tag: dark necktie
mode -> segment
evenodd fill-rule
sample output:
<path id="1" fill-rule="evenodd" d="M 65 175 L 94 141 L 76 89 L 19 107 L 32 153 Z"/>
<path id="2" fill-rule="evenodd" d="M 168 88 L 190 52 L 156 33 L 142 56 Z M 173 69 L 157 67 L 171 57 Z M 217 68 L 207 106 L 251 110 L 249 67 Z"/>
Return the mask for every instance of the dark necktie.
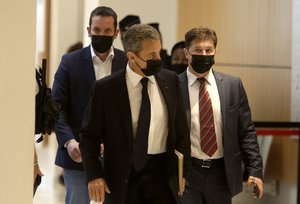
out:
<path id="1" fill-rule="evenodd" d="M 199 114 L 200 126 L 201 150 L 206 154 L 211 157 L 216 151 L 218 147 L 217 146 L 216 136 L 214 122 L 213 112 L 212 108 L 212 104 L 208 91 L 207 91 L 205 86 L 206 80 L 205 78 L 199 78 L 197 79 L 200 83 L 199 96 Z"/>
<path id="2" fill-rule="evenodd" d="M 150 102 L 147 89 L 148 82 L 148 78 L 142 78 L 141 81 L 142 87 L 143 85 L 142 92 L 142 101 L 140 111 L 137 128 L 136 136 L 134 142 L 133 163 L 134 168 L 137 172 L 141 170 L 145 165 L 147 160 L 148 138 L 150 122 L 151 114 L 151 109 Z"/>

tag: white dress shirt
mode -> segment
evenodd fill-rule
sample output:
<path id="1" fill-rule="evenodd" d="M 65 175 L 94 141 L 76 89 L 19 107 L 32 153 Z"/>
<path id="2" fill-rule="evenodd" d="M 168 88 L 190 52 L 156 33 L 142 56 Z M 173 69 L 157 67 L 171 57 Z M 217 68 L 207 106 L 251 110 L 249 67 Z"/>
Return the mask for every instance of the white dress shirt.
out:
<path id="1" fill-rule="evenodd" d="M 148 87 L 148 93 L 150 101 L 151 107 L 151 115 L 149 131 L 148 144 L 148 154 L 157 154 L 161 153 L 166 152 L 166 144 L 168 132 L 168 119 L 167 108 L 163 97 L 159 87 L 154 76 L 149 76 Z M 126 72 L 126 81 L 128 92 L 131 111 L 132 122 L 133 132 L 134 138 L 137 130 L 138 120 L 142 99 L 142 85 L 140 81 L 143 77 L 139 75 L 132 71 L 127 63 Z"/>
<path id="2" fill-rule="evenodd" d="M 188 86 L 191 112 L 191 129 L 190 133 L 191 145 L 191 156 L 200 159 L 213 159 L 222 158 L 223 156 L 222 130 L 222 119 L 220 102 L 219 93 L 217 88 L 216 81 L 211 69 L 206 77 L 207 82 L 205 86 L 210 96 L 212 103 L 213 114 L 214 118 L 214 122 L 217 140 L 217 144 L 218 148 L 212 157 L 210 157 L 204 153 L 201 149 L 200 131 L 199 110 L 199 105 L 198 101 L 200 84 L 197 81 L 197 77 L 193 74 L 187 69 Z"/>
<path id="3" fill-rule="evenodd" d="M 110 51 L 105 61 L 102 61 L 95 53 L 92 47 L 93 46 L 90 46 L 91 54 L 94 68 L 96 80 L 98 80 L 102 78 L 111 74 L 112 70 L 112 60 L 114 57 L 114 50 L 112 46 L 110 49 Z"/>

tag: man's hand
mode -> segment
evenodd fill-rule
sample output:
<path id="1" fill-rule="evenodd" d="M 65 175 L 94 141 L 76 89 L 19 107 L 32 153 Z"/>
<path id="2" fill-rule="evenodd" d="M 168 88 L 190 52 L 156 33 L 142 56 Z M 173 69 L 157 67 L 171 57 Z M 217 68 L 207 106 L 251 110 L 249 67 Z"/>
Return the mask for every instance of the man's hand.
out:
<path id="1" fill-rule="evenodd" d="M 88 183 L 89 196 L 91 201 L 94 201 L 100 203 L 100 202 L 104 202 L 105 198 L 105 193 L 111 193 L 104 179 L 103 178 L 100 178 L 93 180 Z"/>
<path id="2" fill-rule="evenodd" d="M 37 163 L 35 164 L 34 165 L 34 173 L 33 182 L 34 182 L 38 174 L 40 176 L 44 176 L 44 175 L 41 170 L 40 171 L 39 164 Z"/>
<path id="3" fill-rule="evenodd" d="M 38 158 L 37 156 L 36 149 L 34 146 L 34 162 L 33 167 L 34 165 L 34 171 L 33 182 L 35 182 L 35 178 L 36 180 L 37 175 L 42 176 L 44 175 L 40 169 L 38 162 Z"/>
<path id="4" fill-rule="evenodd" d="M 81 153 L 79 147 L 79 143 L 74 139 L 72 139 L 66 143 L 66 146 L 68 153 L 72 159 L 73 160 L 78 163 L 82 162 L 82 160 Z"/>
<path id="5" fill-rule="evenodd" d="M 251 187 L 251 183 L 254 182 L 257 186 L 259 190 L 259 196 L 257 198 L 260 199 L 263 195 L 263 183 L 261 179 L 256 177 L 250 176 L 249 176 L 247 184 L 249 189 Z M 256 198 L 256 196 L 254 194 L 253 196 Z"/>

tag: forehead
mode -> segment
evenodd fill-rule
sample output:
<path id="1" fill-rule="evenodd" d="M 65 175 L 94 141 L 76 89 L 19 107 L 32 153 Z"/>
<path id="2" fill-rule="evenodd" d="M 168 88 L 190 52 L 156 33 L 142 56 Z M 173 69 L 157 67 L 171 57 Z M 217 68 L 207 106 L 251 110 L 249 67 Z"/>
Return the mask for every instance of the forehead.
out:
<path id="1" fill-rule="evenodd" d="M 174 50 L 173 55 L 181 55 L 185 56 L 184 53 L 183 48 L 178 48 Z"/>
<path id="2" fill-rule="evenodd" d="M 104 16 L 96 15 L 98 16 L 93 16 L 91 22 L 91 27 L 114 27 L 114 18 L 111 16 Z"/>
<path id="3" fill-rule="evenodd" d="M 207 39 L 201 39 L 197 38 L 193 40 L 192 41 L 190 45 L 190 47 L 194 47 L 203 48 L 210 47 L 214 48 L 214 44 L 213 40 Z"/>

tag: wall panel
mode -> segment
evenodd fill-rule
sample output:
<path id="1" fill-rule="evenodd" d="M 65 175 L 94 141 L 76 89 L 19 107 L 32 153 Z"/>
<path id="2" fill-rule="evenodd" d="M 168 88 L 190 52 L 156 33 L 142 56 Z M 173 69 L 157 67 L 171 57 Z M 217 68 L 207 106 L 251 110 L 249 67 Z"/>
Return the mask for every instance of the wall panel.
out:
<path id="1" fill-rule="evenodd" d="M 202 25 L 206 25 L 215 29 L 218 35 L 219 41 L 217 58 L 218 62 L 227 63 L 258 65 L 270 65 L 273 67 L 290 67 L 291 45 L 291 0 L 286 1 L 278 0 L 247 0 L 243 1 L 237 0 L 228 0 L 224 1 L 220 0 L 188 0 L 186 1 L 179 1 L 179 6 L 178 39 L 182 39 L 186 31 L 194 27 Z"/>

